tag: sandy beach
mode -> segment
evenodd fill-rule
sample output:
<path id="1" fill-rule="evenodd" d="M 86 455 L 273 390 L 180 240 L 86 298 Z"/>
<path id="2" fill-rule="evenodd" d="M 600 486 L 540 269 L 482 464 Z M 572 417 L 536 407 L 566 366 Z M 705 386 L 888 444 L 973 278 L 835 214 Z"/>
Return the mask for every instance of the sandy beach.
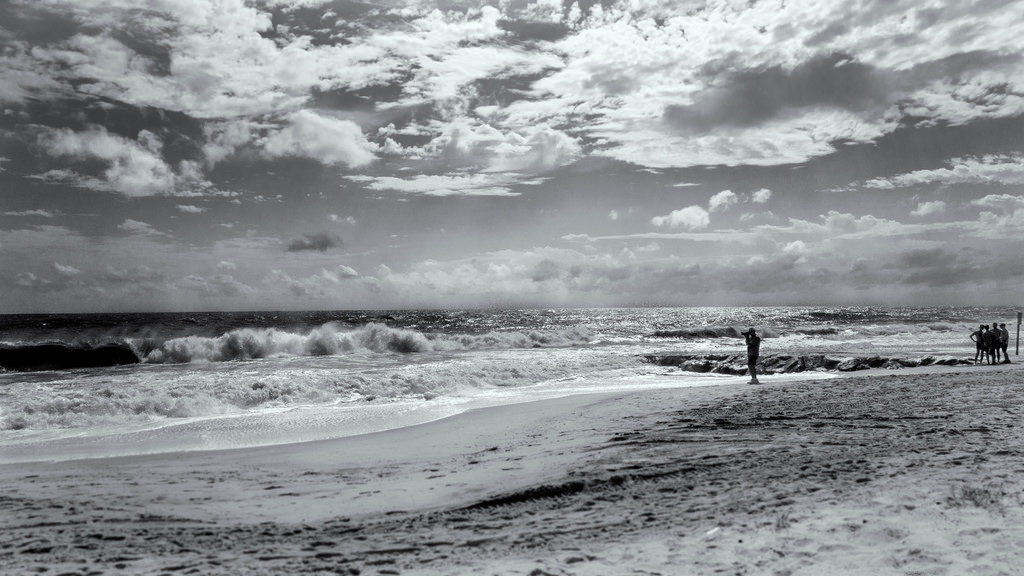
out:
<path id="1" fill-rule="evenodd" d="M 240 450 L 8 465 L 0 466 L 0 572 L 7 574 L 520 574 L 525 575 L 700 574 L 1014 574 L 1024 562 L 1024 447 L 1022 365 L 865 371 L 836 379 L 797 382 L 768 378 L 763 386 L 733 385 L 576 396 L 476 410 L 427 424 L 343 439 Z"/>

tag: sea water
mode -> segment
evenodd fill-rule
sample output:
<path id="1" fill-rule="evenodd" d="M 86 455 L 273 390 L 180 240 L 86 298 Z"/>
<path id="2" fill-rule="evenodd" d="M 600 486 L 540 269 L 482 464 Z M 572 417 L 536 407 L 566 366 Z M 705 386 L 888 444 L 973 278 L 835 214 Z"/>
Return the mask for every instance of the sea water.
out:
<path id="1" fill-rule="evenodd" d="M 969 334 L 981 323 L 1013 321 L 1014 310 L 998 308 L 767 307 L 763 308 L 698 308 L 200 313 L 0 316 L 0 345 L 9 355 L 41 343 L 80 347 L 114 344 L 130 347 L 141 363 L 121 366 L 28 372 L 0 371 L 0 463 L 245 447 L 333 438 L 423 423 L 480 407 L 592 392 L 639 390 L 646 387 L 695 386 L 743 382 L 746 378 L 716 374 L 691 374 L 646 363 L 644 354 L 740 353 L 745 347 L 739 332 L 755 326 L 763 337 L 762 354 L 803 354 L 973 357 Z M 818 374 L 788 375 L 788 379 L 822 377 Z"/>

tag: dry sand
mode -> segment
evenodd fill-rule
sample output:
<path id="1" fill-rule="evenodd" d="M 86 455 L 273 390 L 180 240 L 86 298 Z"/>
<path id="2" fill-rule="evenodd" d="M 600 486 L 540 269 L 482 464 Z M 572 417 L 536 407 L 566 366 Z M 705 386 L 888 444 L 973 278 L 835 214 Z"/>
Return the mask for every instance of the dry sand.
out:
<path id="1" fill-rule="evenodd" d="M 1 466 L 0 474 L 0 572 L 7 574 L 520 574 L 525 575 L 706 574 L 1019 574 L 1024 563 L 1024 370 L 1020 364 L 873 373 L 832 380 L 663 390 L 573 397 L 479 410 L 420 426 L 346 439 L 253 449 Z"/>

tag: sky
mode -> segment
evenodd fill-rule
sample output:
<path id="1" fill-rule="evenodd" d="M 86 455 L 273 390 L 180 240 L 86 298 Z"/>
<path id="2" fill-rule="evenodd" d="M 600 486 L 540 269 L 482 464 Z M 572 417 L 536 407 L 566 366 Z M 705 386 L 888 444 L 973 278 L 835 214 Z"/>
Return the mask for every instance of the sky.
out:
<path id="1" fill-rule="evenodd" d="M 546 0 L 353 2 L 336 0 L 0 0 L 0 313 L 218 310 L 703 305 L 1017 305 L 1024 288 L 1024 1 L 916 0 Z"/>

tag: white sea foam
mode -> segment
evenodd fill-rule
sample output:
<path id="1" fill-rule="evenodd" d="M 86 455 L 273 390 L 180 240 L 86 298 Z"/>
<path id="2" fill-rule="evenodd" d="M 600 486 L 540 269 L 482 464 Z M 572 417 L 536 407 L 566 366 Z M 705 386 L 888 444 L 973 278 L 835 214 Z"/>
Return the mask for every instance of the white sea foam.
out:
<path id="1" fill-rule="evenodd" d="M 477 390 L 470 394 L 437 398 L 431 401 L 399 400 L 387 402 L 365 402 L 310 406 L 295 406 L 289 409 L 252 411 L 215 418 L 189 418 L 152 423 L 148 425 L 95 427 L 74 435 L 47 433 L 24 434 L 13 442 L 0 442 L 0 463 L 119 456 L 190 450 L 230 449 L 330 439 L 381 431 L 428 422 L 474 409 L 583 394 L 622 392 L 655 389 L 736 384 L 746 380 L 741 377 L 710 374 L 692 375 L 645 366 L 642 370 L 624 368 L 607 370 L 582 376 L 540 381 L 530 386 Z M 800 381 L 834 377 L 820 372 L 763 376 L 766 382 Z"/>
<path id="2" fill-rule="evenodd" d="M 386 353 L 410 353 L 440 351 L 475 350 L 577 345 L 587 343 L 591 336 L 588 330 L 577 328 L 544 331 L 534 330 L 519 332 L 491 332 L 483 334 L 427 334 L 414 330 L 389 327 L 379 323 L 370 323 L 357 328 L 346 327 L 336 323 L 327 323 L 307 332 L 294 332 L 270 328 L 261 329 L 247 328 L 233 330 L 216 337 L 198 336 L 186 336 L 155 343 L 149 340 L 133 341 L 132 344 L 147 363 L 217 362 L 235 360 L 246 360 L 279 356 L 316 356 L 363 352 Z"/>
<path id="3" fill-rule="evenodd" d="M 613 348 L 569 348 L 538 350 L 488 350 L 472 352 L 431 352 L 410 356 L 364 355 L 300 356 L 253 360 L 248 362 L 145 365 L 104 370 L 86 370 L 38 374 L 26 379 L 11 373 L 0 378 L 0 404 L 7 408 L 0 416 L 0 430 L 80 429 L 91 426 L 148 423 L 162 420 L 227 415 L 259 410 L 362 401 L 386 401 L 415 398 L 420 401 L 457 396 L 489 388 L 528 386 L 547 379 L 583 375 L 638 364 L 636 357 Z"/>

